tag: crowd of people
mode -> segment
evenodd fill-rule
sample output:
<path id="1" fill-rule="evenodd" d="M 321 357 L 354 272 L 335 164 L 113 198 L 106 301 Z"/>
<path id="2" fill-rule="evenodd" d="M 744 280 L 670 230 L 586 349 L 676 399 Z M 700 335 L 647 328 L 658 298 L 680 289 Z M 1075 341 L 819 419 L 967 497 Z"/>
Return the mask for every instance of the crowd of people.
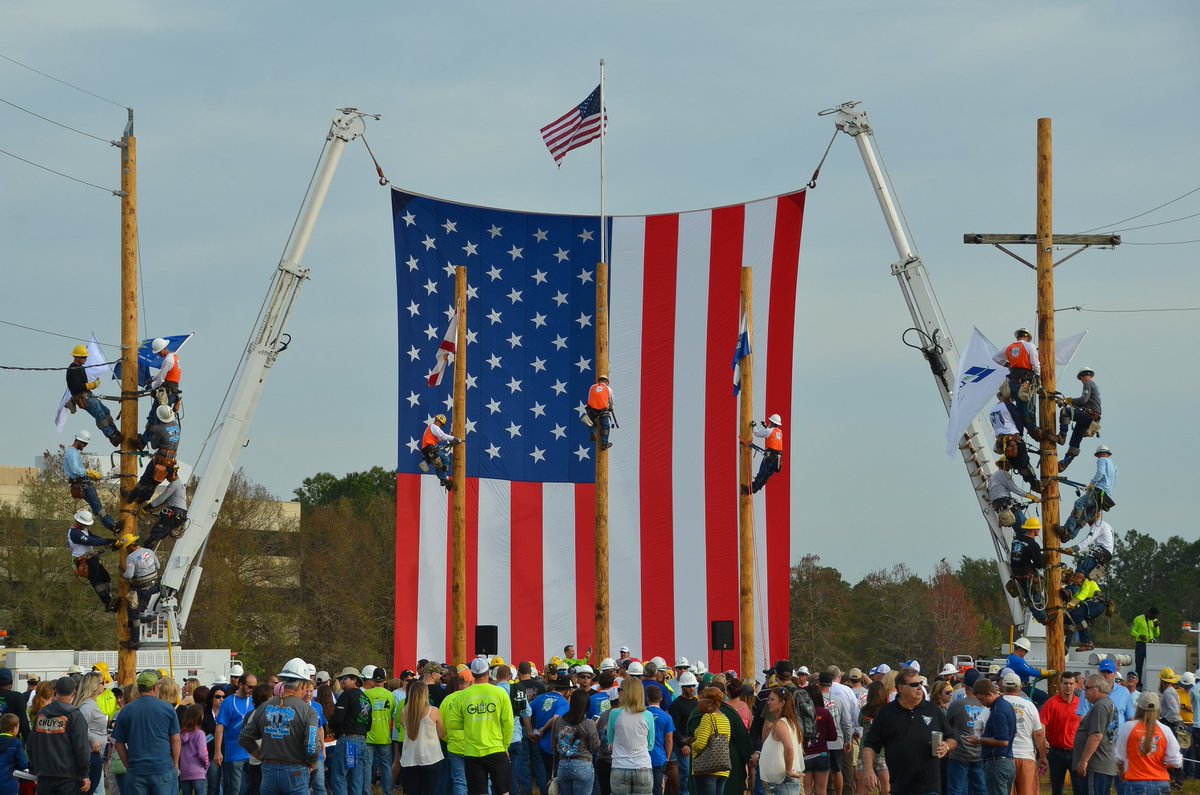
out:
<path id="1" fill-rule="evenodd" d="M 532 663 L 482 657 L 455 666 L 425 660 L 393 677 L 381 666 L 343 667 L 333 676 L 296 657 L 264 681 L 235 662 L 227 681 L 178 683 L 163 671 L 141 671 L 132 687 L 117 688 L 104 664 L 44 682 L 31 681 L 28 693 L 13 691 L 11 671 L 0 671 L 0 795 L 18 792 L 14 771 L 29 770 L 41 795 L 371 795 L 377 786 L 383 795 L 584 795 L 852 795 L 1035 795 L 1046 776 L 1053 795 L 1061 795 L 1069 779 L 1073 795 L 1165 795 L 1200 768 L 1180 751 L 1200 739 L 1200 689 L 1193 674 L 1161 671 L 1157 688 L 1143 687 L 1133 670 L 1123 676 L 1110 658 L 1091 674 L 1039 670 L 1025 664 L 1021 645 L 997 674 L 945 664 L 932 679 L 922 675 L 918 660 L 845 671 L 833 665 L 816 673 L 783 660 L 758 677 L 708 671 L 701 662 L 634 659 L 626 650 L 595 665 L 569 646 L 540 670 Z M 1032 686 L 1040 676 L 1054 677 L 1056 693 L 1035 705 Z"/>

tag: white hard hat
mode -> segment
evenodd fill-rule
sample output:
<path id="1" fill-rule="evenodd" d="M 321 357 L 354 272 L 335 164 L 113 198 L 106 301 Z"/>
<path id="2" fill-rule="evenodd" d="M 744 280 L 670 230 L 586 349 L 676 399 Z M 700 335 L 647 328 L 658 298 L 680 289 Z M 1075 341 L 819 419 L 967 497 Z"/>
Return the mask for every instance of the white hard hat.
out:
<path id="1" fill-rule="evenodd" d="M 667 666 L 665 659 L 660 656 L 653 656 L 650 661 L 655 664 L 657 668 L 661 669 Z"/>
<path id="2" fill-rule="evenodd" d="M 155 338 L 151 344 L 151 349 L 153 353 L 157 354 L 168 347 L 168 341 L 163 338 Z"/>
<path id="3" fill-rule="evenodd" d="M 708 672 L 707 666 L 703 660 L 697 660 L 693 666 L 693 669 L 697 675 L 702 675 Z"/>
<path id="4" fill-rule="evenodd" d="M 698 685 L 698 681 L 695 675 L 690 671 L 686 671 L 680 675 L 678 682 L 681 687 L 696 686 Z"/>
<path id="5" fill-rule="evenodd" d="M 775 413 L 768 417 L 768 421 L 777 426 L 781 426 L 782 422 L 781 418 L 779 414 Z"/>
<path id="6" fill-rule="evenodd" d="M 586 664 L 583 664 L 575 668 L 575 674 L 594 674 L 594 671 L 590 665 Z"/>
<path id="7" fill-rule="evenodd" d="M 160 422 L 167 423 L 173 422 L 175 419 L 175 414 L 169 405 L 160 405 L 156 410 L 156 416 Z"/>
<path id="8" fill-rule="evenodd" d="M 308 676 L 308 664 L 300 658 L 296 657 L 287 661 L 277 676 L 282 680 L 307 680 Z"/>
<path id="9" fill-rule="evenodd" d="M 1013 644 L 1014 648 L 1019 648 L 1027 651 L 1031 651 L 1031 644 L 1029 640 L 1025 637 L 1021 637 L 1016 639 Z"/>
<path id="10" fill-rule="evenodd" d="M 85 430 L 80 430 L 75 436 L 75 441 L 83 442 L 85 445 L 89 443 L 91 436 L 89 431 Z"/>
<path id="11" fill-rule="evenodd" d="M 239 662 L 236 661 L 231 664 L 229 671 L 229 676 L 234 676 L 241 677 L 244 673 L 244 669 L 243 665 Z"/>
<path id="12" fill-rule="evenodd" d="M 675 668 L 690 668 L 690 664 L 686 657 L 679 656 L 675 665 Z"/>
<path id="13" fill-rule="evenodd" d="M 94 518 L 91 512 L 85 509 L 82 509 L 74 514 L 74 521 L 85 526 L 91 526 L 94 522 Z"/>
<path id="14" fill-rule="evenodd" d="M 640 676 L 644 675 L 644 667 L 640 662 L 634 661 L 627 667 L 627 673 L 631 676 Z"/>
<path id="15" fill-rule="evenodd" d="M 308 663 L 306 666 L 307 678 L 313 678 L 317 675 L 317 670 L 314 664 Z"/>
<path id="16" fill-rule="evenodd" d="M 1111 449 L 1106 445 L 1100 445 L 1096 450 L 1094 454 L 1096 456 L 1107 454 L 1111 455 Z"/>
<path id="17" fill-rule="evenodd" d="M 939 673 L 939 675 L 943 676 L 956 674 L 957 670 L 952 663 L 946 663 L 943 667 Z"/>
<path id="18" fill-rule="evenodd" d="M 617 668 L 615 660 L 612 658 L 604 658 L 600 664 L 600 671 L 613 670 Z"/>
<path id="19" fill-rule="evenodd" d="M 372 679 L 376 668 L 376 666 L 368 664 L 361 669 L 362 676 L 363 680 Z"/>

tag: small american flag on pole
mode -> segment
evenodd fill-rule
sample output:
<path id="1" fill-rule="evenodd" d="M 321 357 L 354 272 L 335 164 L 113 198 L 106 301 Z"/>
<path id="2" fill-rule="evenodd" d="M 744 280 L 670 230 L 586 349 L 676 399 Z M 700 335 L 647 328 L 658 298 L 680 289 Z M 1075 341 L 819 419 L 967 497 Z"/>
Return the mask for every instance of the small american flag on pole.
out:
<path id="1" fill-rule="evenodd" d="M 601 107 L 600 85 L 581 103 L 553 122 L 541 128 L 543 139 L 556 164 L 560 166 L 562 160 L 568 152 L 581 147 L 601 137 L 601 125 L 607 123 L 607 118 Z"/>
<path id="2" fill-rule="evenodd" d="M 435 365 L 428 377 L 428 386 L 435 387 L 441 384 L 445 370 L 450 359 L 456 352 L 456 337 L 458 321 L 458 313 L 456 309 L 451 315 L 449 325 L 445 335 L 435 355 L 436 361 Z"/>

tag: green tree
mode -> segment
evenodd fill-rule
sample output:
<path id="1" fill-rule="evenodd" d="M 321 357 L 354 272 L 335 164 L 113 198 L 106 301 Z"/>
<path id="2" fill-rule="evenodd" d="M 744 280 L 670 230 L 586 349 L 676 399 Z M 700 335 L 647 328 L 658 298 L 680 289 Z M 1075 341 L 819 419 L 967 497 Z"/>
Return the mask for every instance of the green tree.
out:
<path id="1" fill-rule="evenodd" d="M 377 466 L 362 472 L 351 472 L 341 477 L 322 472 L 304 480 L 301 486 L 293 492 L 306 511 L 314 508 L 334 506 L 344 499 L 350 500 L 356 510 L 368 511 L 373 500 L 380 496 L 391 499 L 394 504 L 396 492 L 396 476 L 394 471 Z"/>
<path id="2" fill-rule="evenodd" d="M 851 612 L 852 594 L 849 586 L 842 578 L 838 569 L 821 565 L 819 556 L 808 554 L 791 568 L 791 629 L 790 652 L 792 660 L 803 661 L 811 667 L 846 662 L 855 650 L 847 642 L 852 638 L 833 629 Z"/>
<path id="3" fill-rule="evenodd" d="M 856 620 L 850 623 L 857 628 L 858 639 L 857 648 L 862 659 L 897 661 L 927 654 L 931 646 L 933 617 L 930 608 L 930 595 L 927 583 L 904 564 L 897 564 L 888 569 L 871 572 L 853 587 Z"/>

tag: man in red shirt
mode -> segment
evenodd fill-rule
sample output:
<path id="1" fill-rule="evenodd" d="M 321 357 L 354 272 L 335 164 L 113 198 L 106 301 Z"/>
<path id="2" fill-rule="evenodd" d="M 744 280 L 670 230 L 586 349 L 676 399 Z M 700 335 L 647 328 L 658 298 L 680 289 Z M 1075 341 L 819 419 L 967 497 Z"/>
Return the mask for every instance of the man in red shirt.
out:
<path id="1" fill-rule="evenodd" d="M 1058 692 L 1043 704 L 1039 713 L 1044 727 L 1049 750 L 1049 773 L 1052 795 L 1063 795 L 1065 775 L 1070 772 L 1074 791 L 1081 791 L 1081 787 L 1086 789 L 1086 781 L 1076 773 L 1071 764 L 1073 745 L 1080 718 L 1077 712 L 1079 704 L 1075 691 L 1077 676 L 1072 672 L 1065 672 L 1060 678 Z"/>

